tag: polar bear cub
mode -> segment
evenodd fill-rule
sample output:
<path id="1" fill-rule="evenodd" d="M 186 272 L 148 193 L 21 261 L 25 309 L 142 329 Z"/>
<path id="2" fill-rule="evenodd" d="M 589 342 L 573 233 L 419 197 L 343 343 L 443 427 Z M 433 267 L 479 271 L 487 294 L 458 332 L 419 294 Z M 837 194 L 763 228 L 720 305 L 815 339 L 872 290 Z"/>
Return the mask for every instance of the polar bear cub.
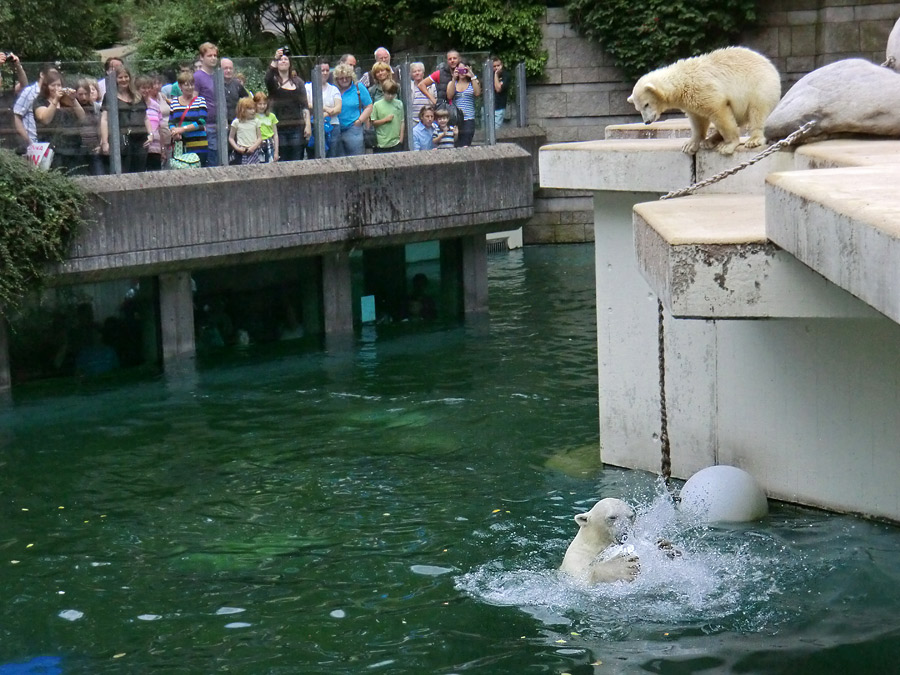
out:
<path id="1" fill-rule="evenodd" d="M 683 152 L 694 155 L 700 147 L 714 148 L 724 155 L 731 155 L 740 143 L 740 128 L 747 127 L 751 136 L 744 144 L 748 149 L 765 144 L 764 123 L 780 99 L 781 87 L 779 74 L 770 61 L 761 54 L 742 47 L 727 47 L 702 55 L 681 60 L 642 76 L 636 84 L 628 101 L 634 105 L 646 124 L 656 121 L 662 113 L 672 109 L 680 109 L 686 113 L 690 121 L 692 135 L 682 148 Z M 716 133 L 706 139 L 710 123 L 715 125 Z"/>
<path id="2" fill-rule="evenodd" d="M 623 580 L 630 581 L 634 580 L 640 571 L 639 560 L 636 556 L 626 553 L 620 553 L 605 560 L 602 555 L 605 550 L 617 544 L 623 544 L 633 528 L 635 513 L 624 501 L 614 498 L 605 498 L 596 503 L 589 512 L 578 514 L 574 518 L 579 527 L 578 532 L 566 551 L 560 570 L 582 581 L 591 584 Z"/>

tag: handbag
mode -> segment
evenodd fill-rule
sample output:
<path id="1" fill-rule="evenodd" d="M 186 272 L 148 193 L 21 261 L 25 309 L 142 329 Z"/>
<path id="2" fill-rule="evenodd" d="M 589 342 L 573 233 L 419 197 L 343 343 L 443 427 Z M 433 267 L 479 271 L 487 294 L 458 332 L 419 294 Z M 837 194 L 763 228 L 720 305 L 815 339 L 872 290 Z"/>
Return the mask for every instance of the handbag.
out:
<path id="1" fill-rule="evenodd" d="M 191 152 L 184 152 L 184 144 L 182 140 L 177 140 L 174 145 L 173 155 L 169 162 L 170 169 L 185 169 L 196 168 L 201 167 L 199 154 Z M 193 98 L 179 119 L 179 125 L 181 125 L 193 102 Z"/>
<path id="2" fill-rule="evenodd" d="M 28 160 L 37 168 L 45 170 L 49 170 L 51 166 L 54 154 L 51 144 L 47 142 L 42 142 L 38 143 L 33 143 L 29 144 L 26 153 Z"/>
<path id="3" fill-rule="evenodd" d="M 374 149 L 377 145 L 377 137 L 376 128 L 369 126 L 363 127 L 363 133 L 364 147 L 368 149 Z M 358 97 L 360 113 L 362 113 L 363 107 L 361 101 L 361 96 L 359 90 L 359 83 L 356 84 L 356 89 Z"/>
<path id="4" fill-rule="evenodd" d="M 176 141 L 172 158 L 170 160 L 169 164 L 172 169 L 187 169 L 200 167 L 200 159 L 198 153 L 188 152 L 184 152 L 183 141 Z"/>

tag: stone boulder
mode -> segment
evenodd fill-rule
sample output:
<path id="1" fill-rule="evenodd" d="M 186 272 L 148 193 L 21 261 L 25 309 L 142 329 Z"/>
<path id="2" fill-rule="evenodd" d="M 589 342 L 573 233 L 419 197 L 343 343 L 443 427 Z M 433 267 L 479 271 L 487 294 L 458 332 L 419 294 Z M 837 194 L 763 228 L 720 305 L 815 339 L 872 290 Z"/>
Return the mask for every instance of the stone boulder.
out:
<path id="1" fill-rule="evenodd" d="M 847 59 L 824 66 L 804 76 L 789 90 L 770 115 L 765 126 L 765 136 L 770 143 L 780 140 L 809 120 L 817 120 L 817 125 L 800 141 L 821 140 L 825 137 L 853 135 L 868 135 L 888 137 L 900 137 L 900 73 L 861 59 Z"/>

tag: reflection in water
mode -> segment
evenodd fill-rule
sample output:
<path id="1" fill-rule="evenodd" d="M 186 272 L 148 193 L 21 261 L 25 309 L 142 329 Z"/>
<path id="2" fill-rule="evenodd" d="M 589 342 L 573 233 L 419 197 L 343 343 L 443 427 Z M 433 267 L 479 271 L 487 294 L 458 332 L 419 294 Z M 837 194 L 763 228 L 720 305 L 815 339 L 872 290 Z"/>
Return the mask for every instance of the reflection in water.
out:
<path id="1" fill-rule="evenodd" d="M 653 475 L 596 467 L 589 448 L 598 446 L 592 247 L 539 247 L 490 258 L 491 313 L 488 320 L 448 330 L 425 325 L 377 327 L 356 350 L 305 353 L 254 347 L 185 379 L 77 385 L 66 393 L 21 387 L 0 414 L 0 664 L 21 664 L 40 657 L 57 657 L 65 673 L 179 672 L 302 673 L 526 673 L 570 673 L 621 672 L 886 673 L 899 657 L 895 616 L 900 594 L 900 534 L 894 527 L 778 505 L 765 522 L 715 530 L 680 521 L 661 499 Z M 572 517 L 606 495 L 620 497 L 639 507 L 644 574 L 635 584 L 586 589 L 559 579 L 555 571 L 576 529 Z M 647 545 L 658 535 L 675 541 L 685 554 L 678 560 L 657 559 Z M 69 610 L 81 613 L 74 622 L 59 615 Z"/>

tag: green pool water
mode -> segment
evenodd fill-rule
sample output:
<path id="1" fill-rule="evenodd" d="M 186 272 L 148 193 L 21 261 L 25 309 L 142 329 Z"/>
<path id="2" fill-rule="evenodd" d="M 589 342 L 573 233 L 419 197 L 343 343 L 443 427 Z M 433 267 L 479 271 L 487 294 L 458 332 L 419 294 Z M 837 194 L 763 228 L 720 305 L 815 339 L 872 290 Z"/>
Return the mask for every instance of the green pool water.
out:
<path id="1" fill-rule="evenodd" d="M 366 329 L 350 352 L 247 350 L 179 377 L 22 389 L 0 413 L 0 665 L 0 674 L 44 656 L 62 673 L 726 673 L 900 673 L 900 530 L 887 525 L 776 504 L 767 520 L 747 526 L 711 529 L 681 519 L 662 495 L 653 475 L 597 466 L 597 392 L 592 247 L 533 247 L 490 258 L 490 318 L 458 327 L 406 325 Z M 583 589 L 554 572 L 576 527 L 572 517 L 606 495 L 624 498 L 639 511 L 636 545 L 644 572 L 636 583 Z M 684 553 L 676 562 L 654 554 L 650 541 L 668 536 Z"/>

